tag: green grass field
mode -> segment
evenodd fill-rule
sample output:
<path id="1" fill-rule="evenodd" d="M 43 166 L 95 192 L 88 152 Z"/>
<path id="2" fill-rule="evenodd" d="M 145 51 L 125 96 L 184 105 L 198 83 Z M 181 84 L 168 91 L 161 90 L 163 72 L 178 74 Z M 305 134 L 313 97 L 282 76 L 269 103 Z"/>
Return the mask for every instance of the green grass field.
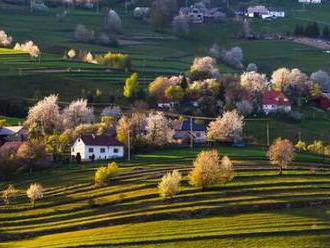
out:
<path id="1" fill-rule="evenodd" d="M 0 120 L 4 120 L 6 121 L 6 125 L 18 125 L 22 123 L 23 121 L 23 119 L 13 117 L 1 116 L 0 114 Z"/>
<path id="2" fill-rule="evenodd" d="M 62 166 L 56 169 L 23 176 L 18 179 L 0 183 L 1 189 L 12 183 L 22 191 L 12 206 L 0 205 L 0 217 L 1 247 L 144 247 L 148 248 L 155 247 L 242 247 L 251 248 L 263 246 L 268 248 L 291 247 L 328 247 L 330 228 L 328 203 L 330 199 L 328 193 L 330 186 L 330 169 L 328 163 L 315 156 L 307 155 L 299 155 L 296 160 L 282 176 L 264 159 L 265 152 L 252 147 L 243 149 L 219 147 L 221 154 L 229 155 L 235 160 L 236 178 L 226 185 L 217 185 L 203 191 L 188 185 L 187 178 L 183 180 L 182 191 L 172 199 L 164 200 L 160 199 L 157 192 L 157 185 L 161 177 L 168 171 L 178 169 L 186 176 L 191 167 L 192 160 L 201 149 L 178 149 L 134 155 L 132 162 L 120 161 L 121 172 L 107 187 L 95 188 L 93 184 L 93 175 L 99 164 Z M 35 209 L 31 209 L 23 190 L 33 181 L 41 182 L 46 190 L 44 199 L 38 201 Z"/>

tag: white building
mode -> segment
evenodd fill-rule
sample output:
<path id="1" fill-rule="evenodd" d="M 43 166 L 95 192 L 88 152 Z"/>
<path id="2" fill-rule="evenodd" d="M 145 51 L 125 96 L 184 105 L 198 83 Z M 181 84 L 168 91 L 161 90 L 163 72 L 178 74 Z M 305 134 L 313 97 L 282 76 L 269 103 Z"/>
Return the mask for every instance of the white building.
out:
<path id="1" fill-rule="evenodd" d="M 322 2 L 322 0 L 298 0 L 299 3 L 303 3 L 314 4 L 321 4 Z"/>
<path id="2" fill-rule="evenodd" d="M 285 11 L 281 9 L 275 8 L 267 8 L 264 6 L 260 5 L 258 6 L 253 6 L 248 8 L 247 11 L 246 16 L 253 18 L 254 17 L 259 17 L 263 19 L 269 18 L 271 17 L 280 18 L 284 18 L 285 16 Z"/>
<path id="3" fill-rule="evenodd" d="M 71 156 L 76 157 L 79 153 L 82 161 L 99 160 L 104 160 L 116 158 L 122 158 L 124 155 L 124 146 L 118 141 L 111 136 L 103 135 L 99 136 L 91 135 L 83 135 L 77 139 L 71 148 Z"/>
<path id="4" fill-rule="evenodd" d="M 5 127 L 0 127 L 0 144 L 2 139 L 3 142 L 4 141 L 22 141 L 26 140 L 27 134 L 23 126 L 3 126 Z"/>
<path id="5" fill-rule="evenodd" d="M 286 112 L 286 113 L 291 111 L 291 104 L 289 100 L 282 92 L 273 90 L 270 90 L 266 92 L 265 93 L 262 100 L 263 107 L 263 111 L 267 114 L 274 112 L 282 111 Z"/>

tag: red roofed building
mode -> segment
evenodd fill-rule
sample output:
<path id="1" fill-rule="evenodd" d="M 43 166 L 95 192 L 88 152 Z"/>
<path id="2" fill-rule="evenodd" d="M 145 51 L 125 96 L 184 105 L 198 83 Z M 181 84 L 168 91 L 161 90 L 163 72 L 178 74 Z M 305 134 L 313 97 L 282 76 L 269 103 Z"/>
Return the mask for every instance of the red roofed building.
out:
<path id="1" fill-rule="evenodd" d="M 82 161 L 95 160 L 104 160 L 116 158 L 120 158 L 124 156 L 124 146 L 118 141 L 111 136 L 105 135 L 98 136 L 92 135 L 83 135 L 77 139 L 71 148 L 71 156 L 76 157 L 79 153 L 81 157 Z"/>
<path id="2" fill-rule="evenodd" d="M 286 112 L 290 112 L 291 110 L 291 104 L 289 100 L 282 92 L 273 90 L 268 90 L 270 91 L 266 91 L 263 97 L 262 101 L 263 109 L 266 114 L 268 114 L 272 112 L 282 111 Z"/>
<path id="3" fill-rule="evenodd" d="M 322 93 L 319 100 L 320 102 L 320 107 L 326 110 L 330 109 L 330 93 Z"/>

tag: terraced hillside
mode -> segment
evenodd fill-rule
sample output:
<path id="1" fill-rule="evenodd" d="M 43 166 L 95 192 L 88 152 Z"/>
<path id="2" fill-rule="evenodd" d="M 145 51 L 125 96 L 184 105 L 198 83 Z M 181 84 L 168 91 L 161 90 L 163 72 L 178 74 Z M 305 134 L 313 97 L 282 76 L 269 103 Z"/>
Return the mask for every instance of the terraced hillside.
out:
<path id="1" fill-rule="evenodd" d="M 330 224 L 328 206 L 329 202 L 330 174 L 329 163 L 311 155 L 299 155 L 295 163 L 281 176 L 265 161 L 265 151 L 251 148 L 242 149 L 226 148 L 219 148 L 221 153 L 230 155 L 235 160 L 236 174 L 234 181 L 225 185 L 218 185 L 203 191 L 189 186 L 185 177 L 181 193 L 172 199 L 162 200 L 158 197 L 157 187 L 160 177 L 170 170 L 178 169 L 186 175 L 191 168 L 192 160 L 200 149 L 190 150 L 167 150 L 135 156 L 133 161 L 129 163 L 122 161 L 120 175 L 105 187 L 95 188 L 93 180 L 96 164 L 79 166 L 73 165 L 45 172 L 36 173 L 31 177 L 25 176 L 16 181 L 10 181 L 21 190 L 25 189 L 30 182 L 37 181 L 43 184 L 46 190 L 44 199 L 39 201 L 35 209 L 31 209 L 23 190 L 13 206 L 0 206 L 0 236 L 3 247 L 170 247 L 328 247 L 329 242 Z M 1 184 L 2 188 L 6 186 L 7 182 Z"/>

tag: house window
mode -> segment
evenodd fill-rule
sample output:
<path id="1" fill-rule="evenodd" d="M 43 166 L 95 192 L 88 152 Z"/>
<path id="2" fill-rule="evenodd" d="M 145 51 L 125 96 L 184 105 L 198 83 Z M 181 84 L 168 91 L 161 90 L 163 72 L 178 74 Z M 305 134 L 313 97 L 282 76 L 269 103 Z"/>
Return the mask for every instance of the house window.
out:
<path id="1" fill-rule="evenodd" d="M 105 148 L 100 148 L 100 153 L 105 153 Z"/>
<path id="2" fill-rule="evenodd" d="M 79 142 L 82 140 L 78 139 L 78 143 Z"/>
<path id="3" fill-rule="evenodd" d="M 94 151 L 94 149 L 92 148 L 90 148 L 88 149 L 89 153 L 93 153 Z"/>
<path id="4" fill-rule="evenodd" d="M 72 152 L 74 152 L 74 148 L 72 148 Z"/>
<path id="5" fill-rule="evenodd" d="M 196 137 L 199 138 L 201 137 L 201 133 L 196 133 Z"/>
<path id="6" fill-rule="evenodd" d="M 113 152 L 115 153 L 119 153 L 119 149 L 118 148 L 114 148 Z"/>

